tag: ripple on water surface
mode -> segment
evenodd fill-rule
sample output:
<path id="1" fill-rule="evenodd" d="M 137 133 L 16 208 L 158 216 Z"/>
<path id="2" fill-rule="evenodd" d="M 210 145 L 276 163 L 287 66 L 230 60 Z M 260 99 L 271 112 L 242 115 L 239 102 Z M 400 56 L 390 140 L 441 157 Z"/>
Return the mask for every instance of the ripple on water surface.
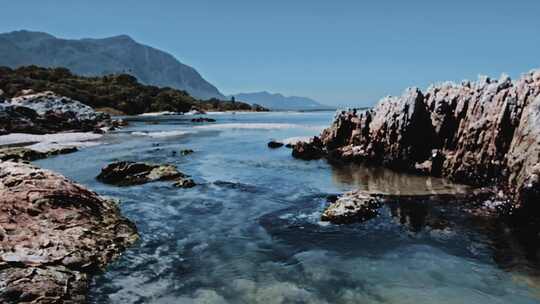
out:
<path id="1" fill-rule="evenodd" d="M 303 138 L 317 134 L 319 127 L 330 123 L 333 113 L 304 114 L 270 113 L 266 114 L 216 115 L 217 124 L 196 128 L 183 117 L 139 118 L 107 144 L 86 149 L 76 153 L 37 162 L 43 166 L 57 170 L 99 192 L 120 199 L 122 212 L 137 224 L 142 239 L 93 281 L 90 296 L 93 303 L 539 303 L 536 277 L 527 273 L 503 267 L 494 258 L 494 239 L 477 228 L 477 224 L 448 206 L 420 204 L 384 206 L 378 217 L 366 223 L 342 226 L 319 222 L 327 196 L 358 188 L 389 192 L 407 191 L 458 192 L 464 190 L 441 180 L 411 177 L 387 171 L 350 166 L 332 167 L 323 161 L 307 162 L 292 159 L 288 149 L 269 150 L 266 145 L 269 139 Z M 199 185 L 190 189 L 176 189 L 169 183 L 155 183 L 134 187 L 118 188 L 100 184 L 94 179 L 102 165 L 117 160 L 131 160 L 173 163 L 182 171 L 193 176 Z M 187 148 L 196 151 L 188 156 L 173 153 Z"/>

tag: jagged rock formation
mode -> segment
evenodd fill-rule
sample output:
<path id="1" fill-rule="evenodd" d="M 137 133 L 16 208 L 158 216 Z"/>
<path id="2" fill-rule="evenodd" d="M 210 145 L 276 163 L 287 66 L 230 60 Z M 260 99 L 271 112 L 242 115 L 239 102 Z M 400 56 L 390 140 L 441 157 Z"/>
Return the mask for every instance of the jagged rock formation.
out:
<path id="1" fill-rule="evenodd" d="M 72 99 L 58 95 L 49 91 L 39 93 L 28 92 L 24 95 L 7 100 L 3 103 L 0 103 L 0 134 L 15 133 L 28 133 L 37 134 L 54 133 L 64 131 L 94 131 L 104 128 L 108 128 L 120 124 L 112 120 L 108 114 L 94 111 L 92 108 Z"/>
<path id="2" fill-rule="evenodd" d="M 204 79 L 195 69 L 180 62 L 171 55 L 160 50 L 138 43 L 128 36 L 124 35 L 100 39 L 85 39 L 75 40 L 58 38 L 46 33 L 26 31 L 16 31 L 14 32 L 0 34 L 0 66 L 17 67 L 31 65 L 46 67 L 65 67 L 77 74 L 85 76 L 99 76 L 124 73 L 133 75 L 142 83 L 164 87 L 170 87 L 187 91 L 193 96 L 204 99 L 213 98 L 225 98 L 218 89 Z"/>
<path id="3" fill-rule="evenodd" d="M 11 162 L 0 162 L 0 303 L 84 303 L 89 277 L 119 255 L 138 238 L 135 226 L 126 219 L 121 216 L 115 202 L 102 198 L 95 193 L 55 173 L 26 164 Z"/>
<path id="4" fill-rule="evenodd" d="M 177 168 L 173 165 L 161 165 L 123 161 L 112 163 L 103 168 L 97 179 L 102 182 L 119 186 L 127 186 L 136 185 L 158 181 L 175 181 L 175 186 L 182 188 L 189 188 L 195 185 L 193 181 L 186 175 L 177 170 Z"/>
<path id="5" fill-rule="evenodd" d="M 484 77 L 477 82 L 449 83 L 431 87 L 424 93 L 417 89 L 408 89 L 401 97 L 385 97 L 373 109 L 361 112 L 354 110 L 340 112 L 331 127 L 325 130 L 311 142 L 296 145 L 292 154 L 296 157 L 306 159 L 326 157 L 335 161 L 352 161 L 384 166 L 399 170 L 421 172 L 436 176 L 443 176 L 454 181 L 476 186 L 495 186 L 504 191 L 517 207 L 537 205 L 530 199 L 538 196 L 537 179 L 540 154 L 540 70 L 529 72 L 513 83 L 507 75 L 496 81 Z"/>

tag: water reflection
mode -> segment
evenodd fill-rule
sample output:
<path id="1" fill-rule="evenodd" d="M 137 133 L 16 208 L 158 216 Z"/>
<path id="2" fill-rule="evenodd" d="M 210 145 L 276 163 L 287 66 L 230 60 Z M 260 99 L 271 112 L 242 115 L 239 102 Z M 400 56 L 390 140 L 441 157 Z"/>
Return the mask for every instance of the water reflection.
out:
<path id="1" fill-rule="evenodd" d="M 455 184 L 444 179 L 396 172 L 389 169 L 378 167 L 370 167 L 357 164 L 352 164 L 348 165 L 338 165 L 332 166 L 332 175 L 334 183 L 351 185 L 360 190 L 378 192 L 392 194 L 405 194 L 410 195 L 431 193 L 429 194 L 447 194 L 464 193 L 469 189 L 467 186 Z"/>

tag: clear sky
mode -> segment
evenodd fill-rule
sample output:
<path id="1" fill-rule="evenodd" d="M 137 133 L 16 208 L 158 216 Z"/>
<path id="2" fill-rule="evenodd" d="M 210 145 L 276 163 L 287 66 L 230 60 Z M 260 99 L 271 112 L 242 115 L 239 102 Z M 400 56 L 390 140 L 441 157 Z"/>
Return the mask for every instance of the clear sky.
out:
<path id="1" fill-rule="evenodd" d="M 371 1 L 353 0 L 204 0 L 150 1 L 96 0 L 90 1 L 2 0 L 0 23 L 1 32 L 23 29 L 44 31 L 63 38 L 104 37 L 121 34 L 128 34 L 138 41 L 172 53 L 182 62 L 192 66 L 225 94 L 266 90 L 273 92 L 311 97 L 329 105 L 371 105 L 384 95 L 396 95 L 409 86 L 425 87 L 432 82 L 448 80 L 476 79 L 478 74 L 487 74 L 496 77 L 505 72 L 516 78 L 521 73 L 540 66 L 540 0 L 470 0 L 466 1 L 376 0 Z"/>

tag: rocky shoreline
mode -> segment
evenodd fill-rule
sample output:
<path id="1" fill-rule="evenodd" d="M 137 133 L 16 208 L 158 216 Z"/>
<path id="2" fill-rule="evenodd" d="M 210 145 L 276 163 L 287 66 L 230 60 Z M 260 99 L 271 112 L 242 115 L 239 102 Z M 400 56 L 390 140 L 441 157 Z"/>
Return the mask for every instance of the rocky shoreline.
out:
<path id="1" fill-rule="evenodd" d="M 98 112 L 78 101 L 49 92 L 35 93 L 28 89 L 12 99 L 4 99 L 0 90 L 0 138 L 0 185 L 0 303 L 85 303 L 90 276 L 102 269 L 138 239 L 137 230 L 133 223 L 122 216 L 116 202 L 104 198 L 56 173 L 33 166 L 27 162 L 51 156 L 75 152 L 79 149 L 70 140 L 99 137 L 104 133 L 126 124 L 122 121 L 113 119 L 107 114 Z"/>
<path id="2" fill-rule="evenodd" d="M 412 172 L 446 178 L 452 181 L 482 188 L 491 188 L 497 200 L 506 202 L 505 215 L 509 214 L 518 221 L 531 222 L 538 228 L 540 191 L 540 69 L 524 74 L 517 82 L 504 75 L 497 81 L 484 76 L 478 82 L 448 83 L 430 87 L 425 93 L 415 88 L 406 90 L 402 96 L 384 98 L 372 109 L 364 111 L 349 110 L 338 113 L 332 125 L 310 141 L 296 144 L 292 153 L 294 157 L 306 160 L 325 158 L 330 161 L 344 163 L 353 162 L 373 166 L 383 166 L 399 171 Z"/>
<path id="3" fill-rule="evenodd" d="M 138 239 L 137 231 L 134 225 L 122 216 L 114 201 L 108 200 L 58 174 L 28 164 L 5 161 L 0 163 L 0 203 L 2 210 L 0 215 L 0 299 L 5 303 L 85 303 L 88 282 L 90 276 L 104 267 Z"/>

